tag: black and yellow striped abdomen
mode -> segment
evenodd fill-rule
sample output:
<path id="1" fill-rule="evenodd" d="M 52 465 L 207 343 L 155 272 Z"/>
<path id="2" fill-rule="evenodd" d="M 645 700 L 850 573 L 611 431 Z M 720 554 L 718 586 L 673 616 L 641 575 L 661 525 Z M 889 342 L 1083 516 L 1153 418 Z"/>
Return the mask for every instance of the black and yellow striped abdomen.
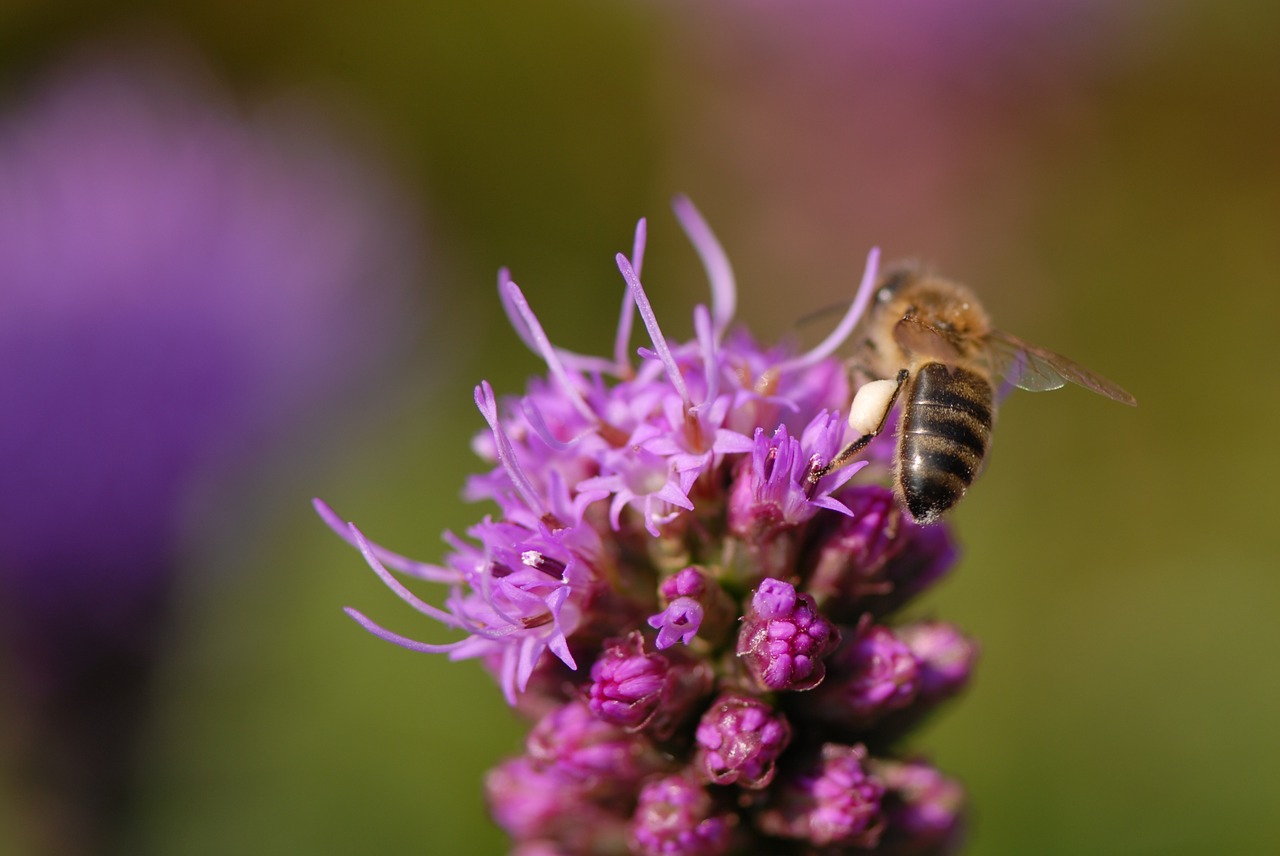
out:
<path id="1" fill-rule="evenodd" d="M 901 499 L 913 519 L 921 523 L 931 523 L 960 499 L 978 474 L 989 445 L 993 416 L 993 391 L 991 383 L 983 376 L 965 369 L 932 362 L 918 367 L 906 391 L 899 429 L 897 463 L 897 484 Z"/>

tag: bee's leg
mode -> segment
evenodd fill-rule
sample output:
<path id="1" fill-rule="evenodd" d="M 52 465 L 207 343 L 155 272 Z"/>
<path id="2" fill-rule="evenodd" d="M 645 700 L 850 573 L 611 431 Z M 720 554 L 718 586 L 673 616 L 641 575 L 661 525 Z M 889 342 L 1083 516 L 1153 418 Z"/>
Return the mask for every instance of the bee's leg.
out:
<path id="1" fill-rule="evenodd" d="M 863 384 L 856 393 L 850 409 L 849 425 L 863 434 L 840 451 L 831 461 L 821 468 L 812 470 L 807 479 L 811 490 L 822 477 L 847 465 L 882 431 L 889 415 L 909 376 L 908 369 L 900 369 L 895 380 L 878 380 Z"/>

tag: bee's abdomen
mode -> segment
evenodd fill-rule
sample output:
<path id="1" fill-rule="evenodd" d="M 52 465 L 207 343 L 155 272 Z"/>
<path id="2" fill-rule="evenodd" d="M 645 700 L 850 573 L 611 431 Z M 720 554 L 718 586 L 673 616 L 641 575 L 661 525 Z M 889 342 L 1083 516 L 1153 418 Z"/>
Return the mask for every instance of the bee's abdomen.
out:
<path id="1" fill-rule="evenodd" d="M 959 500 L 978 474 L 988 447 L 992 426 L 993 389 L 990 383 L 982 376 L 961 368 L 948 367 L 940 363 L 927 363 L 916 372 L 909 397 L 904 406 L 898 452 L 898 477 L 902 498 L 912 518 L 921 523 L 931 523 Z"/>

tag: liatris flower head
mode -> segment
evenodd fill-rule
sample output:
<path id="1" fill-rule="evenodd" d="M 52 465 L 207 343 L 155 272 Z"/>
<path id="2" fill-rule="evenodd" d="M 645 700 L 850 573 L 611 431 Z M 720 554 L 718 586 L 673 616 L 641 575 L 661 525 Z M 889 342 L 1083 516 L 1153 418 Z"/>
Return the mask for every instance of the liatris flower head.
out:
<path id="1" fill-rule="evenodd" d="M 377 365 L 407 278 L 417 269 L 418 255 L 402 229 L 406 207 L 307 110 L 247 119 L 195 62 L 167 53 L 107 47 L 76 57 L 0 113 L 0 510 L 0 665 L 11 680 L 0 700 L 13 711 L 20 765 L 49 793 L 31 793 L 30 819 L 63 817 L 34 849 L 99 852 L 124 809 L 132 762 L 131 746 L 153 661 L 164 637 L 171 590 L 190 545 L 188 515 L 196 497 L 207 498 L 211 482 L 247 465 L 263 445 L 324 403 L 340 384 Z"/>
<path id="2" fill-rule="evenodd" d="M 944 575 L 957 554 L 946 524 L 916 525 L 895 506 L 883 461 L 860 461 L 826 474 L 825 467 L 851 438 L 844 416 L 854 391 L 837 351 L 852 333 L 877 281 L 877 254 L 872 251 L 850 310 L 829 336 L 808 352 L 763 345 L 732 323 L 737 291 L 726 255 L 690 202 L 679 198 L 675 211 L 710 274 L 712 300 L 694 308 L 692 341 L 669 340 L 652 309 L 641 278 L 647 228 L 640 220 L 630 254 L 615 257 L 623 281 L 621 318 L 609 356 L 587 356 L 555 346 L 508 272 L 499 274 L 498 291 L 518 336 L 548 367 L 520 396 L 501 397 L 483 381 L 474 396 L 486 427 L 473 446 L 492 469 L 470 480 L 465 494 L 499 509 L 460 536 L 445 534 L 450 551 L 442 564 L 420 563 L 378 546 L 317 500 L 320 515 L 404 601 L 454 636 L 421 642 L 376 624 L 353 608 L 347 612 L 373 634 L 413 650 L 479 659 L 493 672 L 509 703 L 537 720 L 523 755 L 502 764 L 488 778 L 493 816 L 515 841 L 514 853 L 631 854 L 829 853 L 929 845 L 949 835 L 947 818 L 959 818 L 958 791 L 924 762 L 897 757 L 907 725 L 962 689 L 971 672 L 974 646 L 949 624 L 901 621 L 898 608 Z M 443 604 L 422 598 L 419 582 L 446 586 Z M 633 359 L 630 344 L 637 314 L 648 338 Z"/>

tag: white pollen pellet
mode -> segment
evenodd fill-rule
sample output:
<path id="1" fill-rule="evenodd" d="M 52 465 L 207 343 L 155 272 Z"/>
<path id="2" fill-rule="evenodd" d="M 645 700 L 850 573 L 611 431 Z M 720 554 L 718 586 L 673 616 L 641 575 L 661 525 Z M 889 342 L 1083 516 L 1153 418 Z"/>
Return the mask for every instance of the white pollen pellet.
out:
<path id="1" fill-rule="evenodd" d="M 863 384 L 858 390 L 851 405 L 848 424 L 861 435 L 871 434 L 879 428 L 884 419 L 898 385 L 896 380 L 877 380 Z"/>

